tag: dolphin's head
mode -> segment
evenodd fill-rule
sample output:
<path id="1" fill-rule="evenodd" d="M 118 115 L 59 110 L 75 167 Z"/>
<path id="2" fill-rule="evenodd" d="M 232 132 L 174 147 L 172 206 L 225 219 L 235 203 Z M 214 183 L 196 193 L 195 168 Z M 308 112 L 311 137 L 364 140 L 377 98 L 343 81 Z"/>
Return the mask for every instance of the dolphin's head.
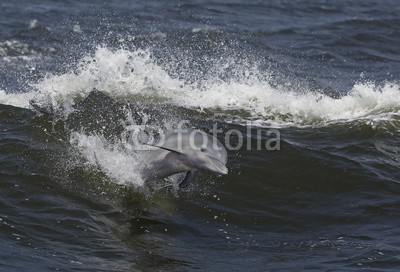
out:
<path id="1" fill-rule="evenodd" d="M 218 139 L 208 134 L 198 130 L 188 129 L 178 129 L 180 130 L 175 130 L 164 137 L 164 141 L 159 141 L 162 147 L 182 154 L 182 161 L 191 168 L 210 171 L 211 172 L 219 174 L 227 174 L 228 170 L 226 166 L 227 160 L 227 152 L 225 148 L 218 140 Z"/>

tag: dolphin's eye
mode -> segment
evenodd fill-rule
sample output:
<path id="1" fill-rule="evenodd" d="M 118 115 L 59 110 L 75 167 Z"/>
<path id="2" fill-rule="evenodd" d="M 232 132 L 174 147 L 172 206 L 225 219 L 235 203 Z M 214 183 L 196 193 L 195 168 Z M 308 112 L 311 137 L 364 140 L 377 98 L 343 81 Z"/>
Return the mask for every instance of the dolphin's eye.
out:
<path id="1" fill-rule="evenodd" d="M 200 150 L 201 152 L 205 152 L 206 150 L 206 148 L 205 147 L 201 147 Z"/>

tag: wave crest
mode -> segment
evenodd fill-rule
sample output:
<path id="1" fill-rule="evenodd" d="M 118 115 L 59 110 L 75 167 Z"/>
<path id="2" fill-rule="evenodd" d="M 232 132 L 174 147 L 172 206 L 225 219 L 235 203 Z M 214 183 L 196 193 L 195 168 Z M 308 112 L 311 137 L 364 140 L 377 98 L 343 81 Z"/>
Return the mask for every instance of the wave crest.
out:
<path id="1" fill-rule="evenodd" d="M 158 63 L 157 59 L 147 50 L 139 50 L 131 51 L 124 49 L 113 50 L 103 47 L 98 47 L 93 54 L 84 57 L 72 71 L 59 75 L 49 75 L 39 82 L 33 85 L 38 94 L 36 98 L 46 97 L 46 104 L 50 98 L 51 106 L 67 112 L 77 99 L 83 98 L 94 88 L 104 92 L 117 99 L 133 100 L 139 97 L 148 97 L 157 98 L 172 105 L 201 110 L 207 109 L 226 119 L 241 123 L 248 122 L 252 124 L 271 126 L 321 126 L 338 122 L 349 122 L 362 119 L 375 120 L 389 120 L 400 114 L 400 86 L 396 83 L 387 83 L 380 86 L 371 82 L 356 83 L 351 90 L 336 99 L 322 92 L 316 92 L 305 88 L 296 91 L 272 83 L 269 76 L 254 68 L 237 66 L 237 77 L 224 78 L 224 68 L 227 63 L 221 63 L 220 74 L 215 74 L 210 78 L 188 83 L 185 79 L 171 76 L 174 73 Z M 3 103 L 26 107 L 27 102 L 16 102 L 15 94 L 6 94 L 2 92 L 0 98 Z M 32 93 L 28 93 L 25 99 L 32 99 Z M 23 100 L 22 93 L 18 100 Z"/>

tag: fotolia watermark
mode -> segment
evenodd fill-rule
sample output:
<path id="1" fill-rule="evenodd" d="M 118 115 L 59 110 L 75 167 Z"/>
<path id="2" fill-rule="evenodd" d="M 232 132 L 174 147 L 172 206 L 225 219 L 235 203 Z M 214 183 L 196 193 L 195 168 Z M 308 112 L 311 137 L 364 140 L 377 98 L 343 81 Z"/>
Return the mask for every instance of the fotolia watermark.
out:
<path id="1" fill-rule="evenodd" d="M 225 145 L 225 149 L 234 151 L 242 149 L 251 150 L 266 150 L 271 151 L 276 150 L 280 150 L 281 135 L 279 129 L 253 128 L 250 123 L 242 130 L 234 128 L 223 131 L 216 122 L 206 133 L 200 130 L 184 127 L 189 124 L 189 121 L 181 121 L 176 128 L 165 131 L 160 128 L 156 128 L 143 125 L 130 130 L 128 136 L 129 143 L 135 146 L 135 150 L 149 150 L 149 146 L 156 146 L 174 150 L 188 149 L 199 150 L 210 148 L 217 150 L 221 150 Z M 223 146 L 220 140 L 225 144 Z"/>
<path id="2" fill-rule="evenodd" d="M 256 129 L 252 129 L 252 127 L 249 123 L 246 127 L 245 136 L 242 131 L 238 129 L 230 129 L 226 131 L 224 136 L 225 144 L 226 149 L 231 150 L 239 150 L 244 148 L 247 150 L 280 150 L 280 131 L 276 129 L 264 129 L 258 128 Z M 216 131 L 222 134 L 222 130 L 217 130 L 216 124 L 214 124 L 212 132 Z M 254 136 L 254 130 L 256 131 Z M 215 137 L 213 133 L 214 138 Z"/>

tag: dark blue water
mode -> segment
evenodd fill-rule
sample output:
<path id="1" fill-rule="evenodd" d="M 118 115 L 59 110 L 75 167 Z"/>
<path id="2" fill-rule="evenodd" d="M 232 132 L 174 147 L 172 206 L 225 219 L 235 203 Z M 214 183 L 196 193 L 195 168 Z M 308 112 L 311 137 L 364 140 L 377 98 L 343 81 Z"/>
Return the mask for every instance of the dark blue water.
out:
<path id="1" fill-rule="evenodd" d="M 400 89 L 399 84 L 400 56 L 400 7 L 397 1 L 320 1 L 106 1 L 0 1 L 0 271 L 286 271 L 395 271 L 399 270 L 400 180 Z M 138 178 L 131 146 L 124 139 L 144 118 L 152 125 L 166 129 L 186 119 L 189 126 L 209 132 L 215 123 L 223 130 L 218 139 L 227 145 L 241 142 L 233 130 L 245 136 L 243 148 L 229 151 L 228 165 L 229 173 L 226 177 L 202 172 L 187 189 L 177 190 L 178 177 L 143 184 Z M 123 110 L 104 105 L 104 100 L 76 109 L 94 88 L 111 97 Z M 275 128 L 280 134 L 279 150 L 257 150 L 257 143 L 264 145 L 272 137 L 266 133 Z M 30 105 L 30 99 L 42 109 L 40 113 Z"/>

